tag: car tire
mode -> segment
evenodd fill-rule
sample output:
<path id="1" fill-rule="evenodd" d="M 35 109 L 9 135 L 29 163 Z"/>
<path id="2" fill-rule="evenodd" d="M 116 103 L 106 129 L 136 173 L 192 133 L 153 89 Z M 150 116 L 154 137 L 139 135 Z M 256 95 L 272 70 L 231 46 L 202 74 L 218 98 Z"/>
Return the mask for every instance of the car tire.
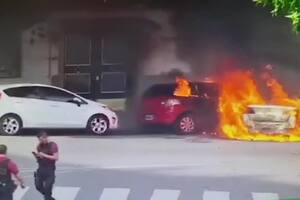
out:
<path id="1" fill-rule="evenodd" d="M 177 135 L 178 134 L 183 135 L 187 135 L 196 133 L 197 129 L 196 120 L 193 114 L 189 113 L 188 113 L 180 116 L 176 122 L 175 127 Z"/>
<path id="2" fill-rule="evenodd" d="M 108 118 L 104 115 L 98 114 L 100 115 L 93 115 L 88 121 L 86 129 L 88 133 L 101 136 L 103 135 L 107 135 L 110 131 L 109 126 L 109 122 Z"/>
<path id="3" fill-rule="evenodd" d="M 1 135 L 5 135 L 9 136 L 18 135 L 21 133 L 23 125 L 22 122 L 21 118 L 17 115 L 13 114 L 8 114 L 1 117 L 0 122 L 0 133 Z"/>

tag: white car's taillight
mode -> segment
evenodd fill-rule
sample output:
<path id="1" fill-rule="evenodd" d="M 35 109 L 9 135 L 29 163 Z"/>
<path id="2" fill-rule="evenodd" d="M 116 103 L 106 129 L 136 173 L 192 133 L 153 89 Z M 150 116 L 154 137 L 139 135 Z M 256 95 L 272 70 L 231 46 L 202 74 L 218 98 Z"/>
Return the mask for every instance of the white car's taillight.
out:
<path id="1" fill-rule="evenodd" d="M 117 121 L 117 118 L 116 117 L 112 117 L 112 122 L 114 125 Z"/>
<path id="2" fill-rule="evenodd" d="M 105 105 L 102 105 L 102 108 L 107 110 L 112 111 L 112 110 L 109 106 Z"/>
<path id="3" fill-rule="evenodd" d="M 172 107 L 176 105 L 180 105 L 181 104 L 180 100 L 176 99 L 168 99 L 168 100 L 161 102 L 161 104 L 167 107 Z"/>

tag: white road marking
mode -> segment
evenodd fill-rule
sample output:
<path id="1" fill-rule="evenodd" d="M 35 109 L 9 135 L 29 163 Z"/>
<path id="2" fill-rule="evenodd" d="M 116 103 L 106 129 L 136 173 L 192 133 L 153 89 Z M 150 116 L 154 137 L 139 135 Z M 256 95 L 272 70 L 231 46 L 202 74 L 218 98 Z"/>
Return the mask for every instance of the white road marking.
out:
<path id="1" fill-rule="evenodd" d="M 18 187 L 14 193 L 13 194 L 13 199 L 16 200 L 21 200 L 26 193 L 29 189 L 29 187 L 27 187 L 23 189 L 19 187 Z"/>
<path id="2" fill-rule="evenodd" d="M 204 191 L 203 198 L 203 200 L 230 200 L 230 192 L 220 191 Z"/>
<path id="3" fill-rule="evenodd" d="M 127 200 L 131 189 L 125 188 L 104 188 L 99 200 Z M 59 200 L 75 200 L 80 190 L 80 187 L 54 187 L 53 193 L 53 197 Z M 181 192 L 180 190 L 173 190 L 155 189 L 152 195 L 151 200 L 178 200 Z M 209 190 L 203 192 L 203 200 L 230 200 L 230 192 L 222 191 L 207 191 Z M 279 200 L 279 195 L 276 193 L 258 193 L 252 192 L 252 200 Z M 23 188 L 18 187 L 13 195 L 13 200 L 22 200 L 22 199 L 28 191 L 29 187 Z"/>
<path id="4" fill-rule="evenodd" d="M 179 198 L 180 192 L 179 190 L 161 190 L 157 189 L 156 191 L 155 189 L 152 195 L 151 200 L 177 200 Z"/>
<path id="5" fill-rule="evenodd" d="M 79 187 L 54 187 L 53 193 L 53 197 L 58 200 L 74 200 L 76 197 L 80 189 Z"/>
<path id="6" fill-rule="evenodd" d="M 100 198 L 99 200 L 127 200 L 130 190 L 131 189 L 125 188 L 104 188 Z"/>
<path id="7" fill-rule="evenodd" d="M 252 193 L 253 200 L 279 200 L 279 195 L 275 193 Z"/>

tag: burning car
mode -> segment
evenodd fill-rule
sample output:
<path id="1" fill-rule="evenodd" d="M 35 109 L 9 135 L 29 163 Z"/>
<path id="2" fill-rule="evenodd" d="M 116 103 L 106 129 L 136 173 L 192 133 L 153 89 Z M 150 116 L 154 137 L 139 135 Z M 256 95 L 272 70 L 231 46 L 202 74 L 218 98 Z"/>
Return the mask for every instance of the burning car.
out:
<path id="1" fill-rule="evenodd" d="M 160 84 L 156 84 L 151 87 L 144 93 L 138 115 L 140 124 L 149 126 L 158 125 L 162 125 L 173 126 L 179 134 L 187 134 L 194 133 L 198 130 L 203 129 L 212 129 L 216 126 L 218 103 L 218 86 L 213 82 L 190 82 L 183 78 L 177 78 L 176 83 Z"/>
<path id="2" fill-rule="evenodd" d="M 220 93 L 219 110 L 220 130 L 223 137 L 230 139 L 257 141 L 274 141 L 278 142 L 295 141 L 300 141 L 300 118 L 299 114 L 300 106 L 300 98 L 291 97 L 285 90 L 282 84 L 276 79 L 274 77 L 270 71 L 262 76 L 255 77 L 253 71 L 239 70 L 227 72 L 219 79 Z M 265 95 L 261 90 L 263 86 L 265 86 L 269 95 Z M 263 84 L 258 84 L 257 78 L 263 77 Z"/>
<path id="3" fill-rule="evenodd" d="M 296 127 L 296 120 L 297 112 L 295 107 L 286 106 L 272 105 L 248 105 L 248 112 L 244 116 L 244 121 L 249 128 L 251 133 L 256 133 L 263 132 L 267 134 L 283 134 Z"/>
<path id="4" fill-rule="evenodd" d="M 200 129 L 206 130 L 217 127 L 219 135 L 225 138 L 230 139 L 261 141 L 274 141 L 278 142 L 293 141 L 300 141 L 300 98 L 292 98 L 284 89 L 283 85 L 275 79 L 270 71 L 258 77 L 254 77 L 254 72 L 247 70 L 234 70 L 225 72 L 222 76 L 218 77 L 218 82 L 190 82 L 183 78 L 177 78 L 176 83 L 168 84 L 158 84 L 153 86 L 146 91 L 143 97 L 142 104 L 139 115 L 139 120 L 141 124 L 154 125 L 161 124 L 174 126 L 178 133 L 186 134 L 195 132 Z M 263 85 L 258 83 L 256 78 L 262 77 L 269 95 L 265 95 L 258 87 Z"/>

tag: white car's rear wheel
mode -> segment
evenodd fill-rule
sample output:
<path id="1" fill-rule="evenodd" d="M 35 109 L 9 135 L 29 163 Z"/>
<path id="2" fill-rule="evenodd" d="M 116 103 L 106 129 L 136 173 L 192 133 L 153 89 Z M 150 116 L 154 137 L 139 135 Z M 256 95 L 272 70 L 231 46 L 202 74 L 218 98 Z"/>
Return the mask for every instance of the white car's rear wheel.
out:
<path id="1" fill-rule="evenodd" d="M 107 118 L 103 115 L 93 115 L 89 120 L 87 126 L 87 131 L 90 133 L 98 135 L 106 135 L 109 131 L 109 122 Z"/>
<path id="2" fill-rule="evenodd" d="M 3 116 L 0 120 L 0 133 L 3 135 L 16 135 L 20 134 L 22 127 L 22 120 L 17 115 L 11 114 L 10 114 Z"/>

